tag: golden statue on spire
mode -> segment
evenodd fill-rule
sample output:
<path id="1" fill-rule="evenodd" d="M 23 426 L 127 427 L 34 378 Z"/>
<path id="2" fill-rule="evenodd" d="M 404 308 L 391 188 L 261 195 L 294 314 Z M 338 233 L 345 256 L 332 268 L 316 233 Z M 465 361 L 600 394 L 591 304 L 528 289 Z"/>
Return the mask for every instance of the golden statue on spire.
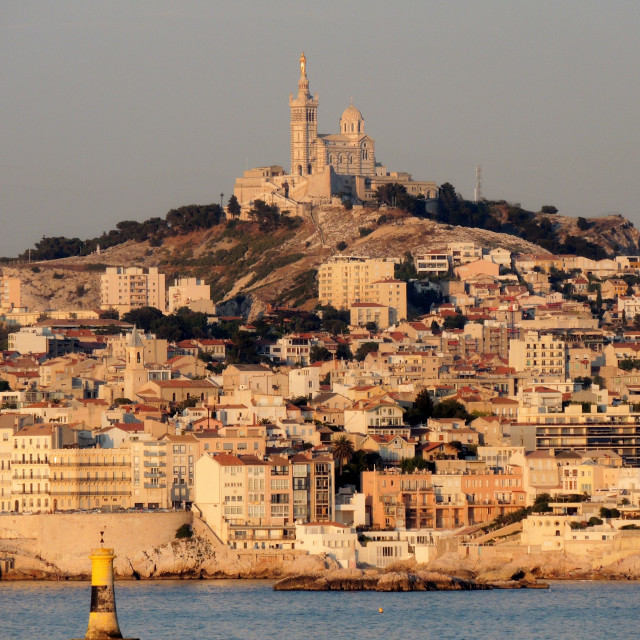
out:
<path id="1" fill-rule="evenodd" d="M 306 58 L 304 52 L 301 53 L 300 62 L 301 74 L 304 75 L 306 74 Z"/>

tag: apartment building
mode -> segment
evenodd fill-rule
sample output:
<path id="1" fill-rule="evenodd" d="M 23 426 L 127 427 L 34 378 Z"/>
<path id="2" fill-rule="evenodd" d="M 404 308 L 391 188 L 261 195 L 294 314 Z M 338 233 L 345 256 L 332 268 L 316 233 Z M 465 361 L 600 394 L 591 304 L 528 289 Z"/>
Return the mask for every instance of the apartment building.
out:
<path id="1" fill-rule="evenodd" d="M 558 377 L 564 379 L 566 372 L 566 344 L 560 336 L 549 334 L 544 334 L 534 331 L 529 331 L 520 339 L 511 339 L 509 346 L 509 366 L 513 367 L 518 372 L 528 372 L 540 377 Z"/>
<path id="2" fill-rule="evenodd" d="M 136 308 L 150 306 L 165 312 L 166 308 L 165 295 L 166 297 L 165 275 L 158 272 L 158 268 L 124 267 L 108 267 L 101 277 L 101 309 L 115 309 L 122 314 Z"/>
<path id="3" fill-rule="evenodd" d="M 451 255 L 445 251 L 433 251 L 414 257 L 414 263 L 418 276 L 441 275 L 445 274 L 449 271 L 451 264 Z"/>
<path id="4" fill-rule="evenodd" d="M 373 283 L 383 280 L 390 280 L 394 278 L 394 261 L 383 259 L 348 256 L 334 256 L 320 266 L 318 272 L 319 304 L 332 306 L 339 309 L 348 309 L 351 304 L 361 302 L 378 302 L 372 298 Z"/>
<path id="5" fill-rule="evenodd" d="M 145 440 L 133 439 L 122 445 L 130 448 L 131 453 L 132 485 L 131 506 L 135 508 L 167 508 L 169 504 L 169 493 L 167 489 L 167 442 L 156 440 Z"/>
<path id="6" fill-rule="evenodd" d="M 184 435 L 174 435 L 168 434 L 163 438 L 166 443 L 166 461 L 158 462 L 158 470 L 162 462 L 166 462 L 169 501 L 174 508 L 190 507 L 193 501 L 194 485 L 195 461 L 200 457 L 201 441 L 192 434 Z"/>
<path id="7" fill-rule="evenodd" d="M 26 512 L 49 511 L 51 507 L 50 498 L 50 472 L 49 463 L 51 451 L 73 443 L 74 438 L 71 430 L 68 426 L 47 423 L 27 425 L 13 434 L 10 440 L 12 445 L 11 476 L 11 511 L 20 512 Z"/>
<path id="8" fill-rule="evenodd" d="M 447 248 L 447 252 L 450 256 L 451 262 L 453 266 L 459 266 L 467 263 L 474 262 L 482 258 L 482 248 L 474 243 L 464 242 L 459 242 L 455 243 L 448 243 Z"/>
<path id="9" fill-rule="evenodd" d="M 589 411 L 583 411 L 581 405 L 571 405 L 562 413 L 550 413 L 538 415 L 531 415 L 510 424 L 509 429 L 511 441 L 514 445 L 524 445 L 529 451 L 547 449 L 590 452 L 605 449 L 609 450 L 621 456 L 625 465 L 634 466 L 640 465 L 640 414 L 629 411 L 629 405 L 622 405 L 608 408 L 607 412 L 598 412 L 596 405 L 592 405 Z"/>
<path id="10" fill-rule="evenodd" d="M 375 302 L 361 302 L 359 303 L 353 303 L 350 307 L 350 324 L 353 326 L 365 326 L 371 322 L 375 323 L 378 329 L 387 329 L 390 323 L 389 318 L 389 308 L 382 304 Z"/>
<path id="11" fill-rule="evenodd" d="M 222 453 L 204 455 L 196 462 L 195 509 L 224 543 L 234 548 L 293 548 L 296 521 L 307 522 L 326 522 L 334 520 L 334 460 L 328 455 L 299 454 L 289 458 L 277 456 L 265 458 L 251 455 L 241 456 Z"/>
<path id="12" fill-rule="evenodd" d="M 168 301 L 167 311 L 171 313 L 180 308 L 187 306 L 196 301 L 205 300 L 209 301 L 211 297 L 210 290 L 210 285 L 205 284 L 202 278 L 179 278 L 175 279 L 173 285 L 169 286 L 167 295 Z"/>
<path id="13" fill-rule="evenodd" d="M 8 349 L 12 351 L 16 351 L 22 354 L 45 354 L 50 358 L 61 356 L 65 354 L 74 352 L 78 343 L 78 339 L 73 337 L 68 337 L 62 333 L 55 333 L 48 327 L 22 327 L 16 332 L 8 333 Z"/>
<path id="14" fill-rule="evenodd" d="M 49 460 L 50 508 L 51 512 L 84 509 L 94 509 L 99 508 L 105 511 L 130 507 L 131 487 L 131 467 L 130 450 L 125 448 L 109 449 L 54 449 L 49 452 Z"/>
<path id="15" fill-rule="evenodd" d="M 10 311 L 13 309 L 18 309 L 22 306 L 21 299 L 21 282 L 20 278 L 14 277 L 0 277 L 0 310 L 4 312 Z"/>
<path id="16" fill-rule="evenodd" d="M 366 510 L 367 522 L 375 528 L 424 529 L 448 529 L 490 521 L 499 515 L 504 515 L 525 506 L 526 494 L 523 484 L 523 473 L 520 467 L 507 467 L 505 474 L 486 471 L 438 474 L 427 472 L 415 472 L 411 474 L 402 474 L 394 470 L 384 470 L 366 471 L 362 473 L 362 490 L 366 497 Z"/>

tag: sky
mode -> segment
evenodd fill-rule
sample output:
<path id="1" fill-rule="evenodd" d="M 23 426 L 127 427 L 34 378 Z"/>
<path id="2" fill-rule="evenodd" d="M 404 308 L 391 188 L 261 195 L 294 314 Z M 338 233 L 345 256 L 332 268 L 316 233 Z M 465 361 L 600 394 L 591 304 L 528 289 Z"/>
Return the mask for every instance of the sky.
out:
<path id="1" fill-rule="evenodd" d="M 376 159 L 391 170 L 408 171 L 417 179 L 451 182 L 464 197 L 473 198 L 476 164 L 483 167 L 483 196 L 520 203 L 529 210 L 553 203 L 563 215 L 588 217 L 620 212 L 640 227 L 640 83 L 638 79 L 640 2 L 576 0 L 523 2 L 484 0 L 429 1 L 329 0 L 314 3 L 286 1 L 112 0 L 108 2 L 2 0 L 0 7 L 0 221 L 0 256 L 14 257 L 46 236 L 94 238 L 122 221 L 162 217 L 173 207 L 229 200 L 235 178 L 247 168 L 275 163 L 289 168 L 289 94 L 297 91 L 300 52 L 305 51 L 311 93 L 319 95 L 318 126 L 320 133 L 337 133 L 339 117 L 352 99 L 365 118 L 365 131 L 376 140 Z"/>

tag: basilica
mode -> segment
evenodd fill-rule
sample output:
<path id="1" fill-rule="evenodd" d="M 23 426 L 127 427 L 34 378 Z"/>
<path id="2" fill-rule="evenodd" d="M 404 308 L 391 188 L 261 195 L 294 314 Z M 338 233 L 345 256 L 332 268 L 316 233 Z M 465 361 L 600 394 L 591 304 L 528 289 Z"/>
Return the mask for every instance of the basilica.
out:
<path id="1" fill-rule="evenodd" d="M 234 188 L 234 193 L 244 210 L 250 208 L 254 200 L 258 199 L 298 212 L 312 204 L 330 204 L 335 196 L 349 197 L 356 202 L 374 201 L 377 188 L 388 183 L 402 183 L 410 194 L 433 198 L 437 197 L 437 187 L 434 182 L 414 181 L 409 173 L 389 171 L 375 160 L 375 140 L 365 133 L 365 122 L 361 112 L 351 103 L 344 111 L 339 122 L 339 132 L 330 134 L 317 133 L 319 96 L 310 93 L 306 67 L 307 63 L 304 53 L 300 56 L 300 73 L 297 96 L 291 94 L 289 99 L 291 142 L 290 172 L 278 165 L 259 167 L 245 171 L 243 176 L 237 179 Z"/>

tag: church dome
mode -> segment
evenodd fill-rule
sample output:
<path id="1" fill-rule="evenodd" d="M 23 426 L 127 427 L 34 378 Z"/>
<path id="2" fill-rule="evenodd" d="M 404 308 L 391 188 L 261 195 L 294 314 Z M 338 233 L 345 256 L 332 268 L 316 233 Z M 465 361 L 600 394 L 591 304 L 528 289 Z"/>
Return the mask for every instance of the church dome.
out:
<path id="1" fill-rule="evenodd" d="M 349 133 L 364 133 L 364 120 L 360 111 L 351 103 L 344 111 L 340 120 L 340 132 L 344 134 Z"/>
<path id="2" fill-rule="evenodd" d="M 350 121 L 353 120 L 363 120 L 363 117 L 359 109 L 352 104 L 346 108 L 342 115 L 342 120 Z"/>

